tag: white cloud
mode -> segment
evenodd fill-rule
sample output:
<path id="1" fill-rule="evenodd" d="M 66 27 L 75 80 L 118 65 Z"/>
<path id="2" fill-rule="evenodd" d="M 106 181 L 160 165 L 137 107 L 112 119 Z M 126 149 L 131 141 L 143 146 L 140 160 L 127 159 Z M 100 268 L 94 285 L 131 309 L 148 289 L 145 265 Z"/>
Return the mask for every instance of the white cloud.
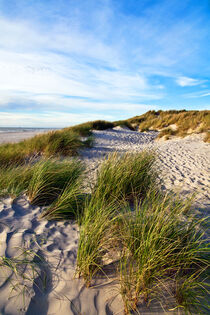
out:
<path id="1" fill-rule="evenodd" d="M 210 96 L 210 92 L 206 92 L 208 93 L 204 93 L 199 96 L 202 97 Z"/>
<path id="2" fill-rule="evenodd" d="M 194 86 L 202 84 L 204 81 L 199 80 L 183 76 L 182 76 L 178 78 L 177 77 L 176 82 L 177 84 L 182 87 L 190 86 Z"/>
<path id="3" fill-rule="evenodd" d="M 122 70 L 109 70 L 102 68 L 97 69 L 87 64 L 77 62 L 72 58 L 51 53 L 45 54 L 23 53 L 0 51 L 0 92 L 1 90 L 0 104 L 28 102 L 37 102 L 37 109 L 42 104 L 46 104 L 53 107 L 57 104 L 61 108 L 72 108 L 72 106 L 87 107 L 91 108 L 100 107 L 97 109 L 109 109 L 120 103 L 126 103 L 130 102 L 131 105 L 143 100 L 153 100 L 160 99 L 163 95 L 158 84 L 157 86 L 151 86 L 143 75 L 129 73 Z"/>

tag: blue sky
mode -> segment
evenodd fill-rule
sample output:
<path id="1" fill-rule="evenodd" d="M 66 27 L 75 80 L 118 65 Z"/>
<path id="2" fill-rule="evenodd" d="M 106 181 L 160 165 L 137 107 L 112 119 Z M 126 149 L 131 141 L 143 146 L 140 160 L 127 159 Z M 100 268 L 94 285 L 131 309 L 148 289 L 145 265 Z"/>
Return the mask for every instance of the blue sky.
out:
<path id="1" fill-rule="evenodd" d="M 0 0 L 0 126 L 61 127 L 96 119 L 117 120 L 139 115 L 151 109 L 210 109 L 210 1 L 181 0 L 69 0 Z"/>

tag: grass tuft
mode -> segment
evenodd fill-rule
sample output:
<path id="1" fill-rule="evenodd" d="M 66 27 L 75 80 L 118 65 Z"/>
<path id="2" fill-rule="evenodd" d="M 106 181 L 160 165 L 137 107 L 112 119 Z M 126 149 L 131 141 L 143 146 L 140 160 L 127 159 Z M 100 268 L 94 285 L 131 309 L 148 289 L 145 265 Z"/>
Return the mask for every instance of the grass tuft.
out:
<path id="1" fill-rule="evenodd" d="M 75 159 L 67 162 L 62 162 L 50 159 L 42 160 L 34 164 L 29 164 L 21 166 L 12 167 L 0 170 L 0 196 L 11 195 L 16 197 L 25 192 L 29 198 L 29 201 L 33 204 L 43 206 L 51 206 L 41 215 L 51 219 L 58 219 L 62 217 L 69 218 L 77 214 L 77 213 L 81 207 L 84 197 L 81 192 L 81 185 L 82 175 L 84 168 L 81 162 Z"/>
<path id="2" fill-rule="evenodd" d="M 108 157 L 101 166 L 99 170 L 94 192 L 98 199 L 104 199 L 108 201 L 114 200 L 118 201 L 126 199 L 127 200 L 132 200 L 136 197 L 143 198 L 150 187 L 155 184 L 157 174 L 154 172 L 153 165 L 155 160 L 155 156 L 153 153 L 145 151 L 139 154 L 128 154 L 122 155 L 115 153 L 108 156 Z"/>
<path id="3" fill-rule="evenodd" d="M 77 181 L 83 170 L 81 163 L 77 160 L 73 160 L 68 162 L 58 162 L 47 159 L 48 160 L 41 161 L 37 163 L 33 166 L 33 174 L 28 187 L 27 192 L 29 199 L 32 204 L 43 205 L 48 205 L 57 199 L 60 194 L 65 190 L 67 186 L 71 185 L 72 187 L 77 185 Z"/>
<path id="4" fill-rule="evenodd" d="M 154 155 L 148 152 L 138 155 L 126 155 L 122 156 L 116 155 L 109 156 L 100 169 L 97 182 L 90 199 L 86 201 L 84 212 L 81 222 L 79 245 L 77 259 L 77 274 L 83 277 L 87 286 L 90 286 L 93 278 L 102 273 L 106 276 L 106 257 L 118 266 L 119 273 L 120 291 L 123 298 L 126 314 L 138 309 L 140 303 L 148 305 L 155 299 L 159 301 L 164 297 L 167 302 L 166 295 L 171 297 L 173 302 L 173 309 L 184 309 L 187 313 L 196 310 L 197 314 L 203 307 L 202 299 L 206 297 L 206 285 L 203 279 L 207 266 L 207 261 L 205 257 L 207 250 L 204 239 L 203 222 L 192 215 L 191 208 L 191 200 L 182 201 L 177 195 L 165 195 L 159 191 L 155 184 L 156 174 L 153 166 L 154 160 Z M 113 272 L 116 276 L 116 266 Z M 199 299 L 196 294 L 200 292 Z M 169 309 L 172 305 L 166 305 Z"/>

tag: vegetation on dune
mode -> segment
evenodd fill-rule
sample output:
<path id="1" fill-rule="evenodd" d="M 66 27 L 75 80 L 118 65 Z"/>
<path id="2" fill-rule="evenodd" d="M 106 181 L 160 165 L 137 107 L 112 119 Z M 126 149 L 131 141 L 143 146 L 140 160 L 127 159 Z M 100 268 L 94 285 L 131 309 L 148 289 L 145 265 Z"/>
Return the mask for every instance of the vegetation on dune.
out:
<path id="1" fill-rule="evenodd" d="M 198 313 L 204 304 L 206 293 L 205 285 L 203 279 L 207 266 L 205 255 L 207 251 L 200 226 L 201 221 L 192 216 L 190 211 L 191 205 L 189 200 L 182 201 L 177 197 L 161 193 L 154 184 L 156 173 L 152 165 L 154 161 L 154 154 L 148 154 L 143 153 L 141 159 L 134 155 L 120 157 L 121 161 L 114 156 L 110 157 L 113 162 L 113 170 L 109 159 L 105 161 L 98 175 L 98 180 L 90 198 L 87 200 L 81 221 L 80 236 L 77 260 L 77 274 L 84 277 L 87 287 L 91 285 L 92 280 L 98 273 L 106 275 L 106 261 L 107 255 L 113 263 L 113 273 L 118 272 L 120 285 L 126 313 L 135 310 L 140 301 L 148 305 L 155 299 L 160 300 L 167 296 L 173 297 L 173 308 L 184 308 L 186 312 L 193 310 Z M 144 176 L 137 181 L 136 174 L 142 167 Z M 132 189 L 134 183 L 138 186 L 138 190 Z M 145 183 L 147 176 L 149 180 Z M 143 189 L 139 188 L 142 184 Z"/>
<path id="2" fill-rule="evenodd" d="M 135 129 L 132 125 L 128 120 L 118 120 L 120 121 L 116 121 L 112 124 L 114 124 L 114 127 L 119 126 L 124 126 L 128 128 L 129 129 L 134 131 Z"/>
<path id="3" fill-rule="evenodd" d="M 22 193 L 25 192 L 28 186 L 33 173 L 33 171 L 30 165 L 18 166 L 12 166 L 5 168 L 0 168 L 0 196 L 11 195 L 12 197 L 16 197 Z"/>
<path id="4" fill-rule="evenodd" d="M 104 130 L 118 126 L 125 126 L 132 130 L 137 128 L 141 131 L 157 130 L 160 131 L 158 137 L 160 138 L 164 136 L 168 139 L 172 136 L 186 136 L 186 135 L 194 132 L 201 133 L 201 132 L 206 133 L 204 141 L 210 142 L 209 132 L 210 126 L 210 111 L 190 111 L 182 110 L 178 111 L 174 110 L 164 111 L 158 110 L 160 111 L 150 111 L 140 116 L 138 116 L 125 120 L 110 122 L 102 120 L 98 120 L 85 123 L 55 131 L 48 132 L 20 142 L 18 143 L 0 145 L 0 163 L 1 167 L 7 167 L 12 165 L 23 164 L 30 159 L 41 155 L 46 157 L 63 155 L 61 156 L 73 156 L 78 154 L 79 149 L 92 146 L 93 141 L 92 134 L 92 130 Z M 85 140 L 81 138 L 85 136 Z"/>
<path id="5" fill-rule="evenodd" d="M 161 130 L 159 137 L 166 135 L 170 136 L 173 135 L 180 136 L 182 137 L 194 132 L 199 133 L 204 132 L 208 132 L 210 128 L 210 111 L 206 110 L 202 111 L 190 111 L 182 110 L 156 111 L 152 110 L 140 116 L 138 116 L 128 119 L 129 123 L 134 124 L 138 126 L 140 131 L 156 130 L 159 131 Z M 174 130 L 169 126 L 176 125 L 176 129 Z"/>
<path id="6" fill-rule="evenodd" d="M 82 142 L 81 135 L 79 131 L 73 131 L 65 129 L 61 129 L 63 130 L 53 131 L 38 135 L 26 140 L 24 140 L 18 143 L 12 143 L 0 145 L 0 163 L 1 167 L 6 167 L 19 164 L 19 165 L 23 164 L 31 159 L 41 155 L 46 157 L 55 156 L 73 156 L 77 155 L 79 149 L 83 147 L 91 145 L 92 139 L 88 138 Z"/>
<path id="7" fill-rule="evenodd" d="M 22 166 L 11 167 L 6 169 L 2 168 L 0 171 L 0 195 L 11 195 L 16 197 L 22 193 L 26 193 L 31 203 L 44 206 L 51 205 L 42 215 L 42 216 L 52 217 L 57 219 L 61 216 L 64 217 L 65 212 L 75 218 L 76 214 L 75 206 L 79 192 L 81 197 L 81 178 L 84 168 L 82 164 L 77 160 L 59 162 L 51 159 L 41 160 L 34 164 L 29 164 Z M 68 200 L 66 208 L 64 210 L 64 203 L 65 198 Z M 70 204 L 74 202 L 71 208 Z"/>
<path id="8" fill-rule="evenodd" d="M 31 203 L 39 205 L 49 205 L 59 197 L 68 186 L 71 186 L 72 190 L 77 184 L 78 178 L 80 177 L 83 170 L 81 163 L 77 160 L 73 160 L 68 162 L 57 162 L 49 159 L 36 163 L 33 167 L 33 173 L 27 188 L 27 194 Z"/>
<path id="9" fill-rule="evenodd" d="M 148 189 L 153 185 L 155 185 L 156 177 L 157 176 L 152 168 L 155 159 L 155 155 L 150 152 L 144 151 L 140 154 L 127 154 L 121 155 L 116 153 L 109 155 L 99 169 L 96 184 L 94 188 L 93 192 L 97 197 L 97 199 L 103 199 L 107 201 L 115 200 L 118 201 L 123 199 L 126 200 L 132 200 L 137 197 L 141 198 L 144 197 Z"/>
<path id="10" fill-rule="evenodd" d="M 164 300 L 164 296 L 173 298 L 173 304 L 169 307 L 180 308 L 184 308 L 186 312 L 195 311 L 199 314 L 199 310 L 205 302 L 206 291 L 202 276 L 206 271 L 208 263 L 204 256 L 208 251 L 202 238 L 204 234 L 200 229 L 200 221 L 188 215 L 186 223 L 186 211 L 189 207 L 188 203 L 177 201 L 168 196 L 162 196 L 156 192 L 149 192 L 147 198 L 142 202 L 137 202 L 135 206 L 135 213 L 131 210 L 127 210 L 121 217 L 121 223 L 118 228 L 123 249 L 120 261 L 119 275 L 120 275 L 121 292 L 127 312 L 136 309 L 138 303 L 142 300 L 148 305 L 152 299 Z M 185 282 L 186 292 L 182 291 L 184 282 Z"/>
<path id="11" fill-rule="evenodd" d="M 210 143 L 210 131 L 206 132 L 205 139 L 204 137 L 204 142 L 206 142 Z"/>
<path id="12" fill-rule="evenodd" d="M 75 132 L 79 132 L 81 135 L 86 136 L 87 136 L 91 134 L 91 130 L 104 130 L 115 127 L 114 126 L 114 123 L 108 121 L 100 120 L 95 120 L 97 121 L 92 121 L 84 123 L 74 126 L 65 129 Z"/>
<path id="13" fill-rule="evenodd" d="M 99 130 L 103 130 L 115 127 L 113 123 L 101 120 L 97 120 L 70 127 L 55 131 L 52 131 L 38 135 L 26 140 L 24 140 L 18 143 L 12 143 L 4 144 L 0 145 L 0 163 L 1 167 L 7 167 L 19 164 L 19 165 L 24 164 L 29 160 L 41 155 L 45 157 L 56 156 L 74 156 L 78 154 L 79 149 L 86 147 L 90 147 L 93 141 L 91 129 Z M 83 136 L 86 139 L 82 139 Z"/>

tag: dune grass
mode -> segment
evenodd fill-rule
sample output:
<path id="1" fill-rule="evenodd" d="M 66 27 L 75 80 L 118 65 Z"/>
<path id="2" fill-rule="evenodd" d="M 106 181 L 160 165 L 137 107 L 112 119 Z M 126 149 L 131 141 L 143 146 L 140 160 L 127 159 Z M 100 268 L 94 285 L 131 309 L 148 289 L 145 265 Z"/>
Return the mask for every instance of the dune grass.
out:
<path id="1" fill-rule="evenodd" d="M 16 197 L 22 193 L 26 193 L 32 205 L 33 204 L 43 206 L 47 206 L 52 205 L 41 215 L 51 218 L 57 219 L 66 215 L 75 217 L 77 210 L 83 199 L 81 191 L 81 181 L 84 168 L 81 162 L 75 159 L 68 161 L 58 161 L 50 159 L 43 159 L 38 162 L 15 167 L 3 168 L 0 171 L 0 195 L 11 195 Z"/>
<path id="2" fill-rule="evenodd" d="M 99 169 L 96 184 L 93 192 L 97 197 L 97 199 L 104 199 L 108 201 L 108 202 L 112 200 L 118 201 L 123 200 L 132 200 L 136 197 L 143 198 L 149 188 L 154 185 L 157 177 L 156 171 L 155 173 L 153 166 L 155 159 L 155 153 L 144 151 L 140 154 L 127 154 L 121 155 L 116 153 L 109 155 Z"/>
<path id="3" fill-rule="evenodd" d="M 156 175 L 152 167 L 155 158 L 153 153 L 150 153 L 145 151 L 140 154 L 132 154 L 120 155 L 116 153 L 109 155 L 107 159 L 106 158 L 99 170 L 95 186 L 93 188 L 90 200 L 87 200 L 85 206 L 83 215 L 81 219 L 80 241 L 79 244 L 77 260 L 77 270 L 78 274 L 83 276 L 88 287 L 90 285 L 92 277 L 97 271 L 101 269 L 101 259 L 103 254 L 106 249 L 106 244 L 110 244 L 111 239 L 114 237 L 113 223 L 116 219 L 116 215 L 123 200 L 123 205 L 126 200 L 133 201 L 136 197 L 144 198 L 146 194 L 146 191 L 152 187 L 156 179 Z"/>
<path id="4" fill-rule="evenodd" d="M 22 141 L 18 143 L 12 143 L 0 145 L 0 167 L 7 167 L 18 164 L 20 165 L 25 163 L 31 159 L 33 159 L 38 156 L 50 157 L 53 156 L 74 156 L 78 154 L 78 150 L 86 146 L 90 146 L 92 142 L 92 138 L 88 138 L 84 140 L 81 139 L 81 135 L 79 131 L 75 131 L 64 129 L 63 130 L 53 131 L 35 136 L 29 139 Z"/>
<path id="5" fill-rule="evenodd" d="M 194 308 L 198 312 L 205 299 L 205 293 L 204 285 L 201 278 L 195 276 L 204 274 L 207 267 L 207 261 L 203 256 L 207 249 L 203 240 L 204 232 L 201 231 L 200 226 L 201 222 L 193 217 L 188 216 L 186 221 L 186 210 L 190 208 L 188 202 L 183 202 L 177 201 L 168 196 L 162 196 L 158 193 L 150 193 L 143 203 L 136 204 L 135 209 L 135 214 L 131 211 L 126 213 L 123 217 L 122 224 L 121 238 L 124 250 L 120 263 L 120 275 L 121 291 L 127 311 L 135 310 L 140 300 L 143 299 L 144 303 L 149 304 L 152 298 L 161 299 L 161 295 L 164 289 L 170 297 L 174 297 L 174 308 L 184 308 L 187 312 Z M 196 292 L 202 287 L 203 291 L 198 300 L 196 300 Z M 183 286 L 187 289 L 188 293 L 184 295 Z M 194 294 L 195 299 L 191 299 Z M 191 282 L 192 286 L 188 286 Z"/>
<path id="6" fill-rule="evenodd" d="M 210 143 L 210 131 L 208 132 L 206 132 L 206 134 L 204 138 L 204 142 Z"/>
<path id="7" fill-rule="evenodd" d="M 129 129 L 134 131 L 135 129 L 132 125 L 128 120 L 119 120 L 117 121 L 116 121 L 113 123 L 115 127 L 118 126 L 122 126 L 123 127 L 124 126 L 128 128 L 129 128 Z"/>
<path id="8" fill-rule="evenodd" d="M 156 111 L 152 110 L 140 116 L 138 116 L 128 119 L 129 123 L 138 125 L 140 131 L 156 130 L 158 131 L 162 130 L 159 137 L 166 135 L 169 137 L 174 135 L 183 137 L 189 134 L 194 132 L 199 133 L 204 132 L 208 132 L 210 127 L 210 111 L 206 110 L 202 111 L 190 111 L 182 110 Z M 176 125 L 177 129 L 173 131 L 169 125 Z"/>
<path id="9" fill-rule="evenodd" d="M 59 162 L 48 159 L 43 161 L 37 162 L 33 167 L 33 174 L 30 180 L 27 190 L 27 194 L 31 203 L 39 205 L 49 205 L 59 197 L 63 192 L 67 186 L 74 186 L 78 186 L 77 181 L 81 174 L 83 170 L 81 163 L 77 160 L 73 160 L 66 162 Z"/>
<path id="10" fill-rule="evenodd" d="M 205 255 L 207 251 L 203 238 L 204 234 L 201 229 L 201 222 L 190 214 L 191 205 L 189 200 L 182 201 L 179 197 L 164 194 L 159 191 L 155 183 L 156 173 L 153 166 L 154 160 L 154 153 L 144 152 L 140 156 L 132 155 L 119 156 L 113 155 L 106 160 L 99 171 L 98 178 L 90 199 L 86 201 L 84 212 L 81 221 L 79 246 L 77 260 L 77 274 L 83 277 L 87 286 L 91 285 L 92 280 L 99 272 L 106 276 L 105 258 L 107 254 L 118 264 L 118 275 L 113 268 L 113 273 L 118 276 L 126 313 L 132 312 L 142 303 L 148 305 L 154 299 L 161 300 L 163 293 L 173 298 L 173 307 L 183 309 L 187 312 L 193 310 L 198 313 L 202 307 L 206 292 L 205 285 L 202 278 L 207 266 Z M 196 292 L 200 292 L 199 298 Z"/>
<path id="11" fill-rule="evenodd" d="M 98 200 L 97 203 L 94 195 L 90 200 L 87 200 L 85 206 L 83 214 L 81 221 L 80 232 L 80 236 L 77 257 L 77 267 L 76 274 L 83 277 L 88 288 L 91 284 L 91 281 L 95 274 L 100 271 L 104 272 L 102 268 L 103 267 L 102 258 L 114 237 L 110 232 L 110 228 L 115 220 L 116 218 L 116 206 L 112 203 L 108 204 L 105 200 Z"/>
<path id="12" fill-rule="evenodd" d="M 41 218 L 45 218 L 49 220 L 51 220 L 76 219 L 79 223 L 84 211 L 84 204 L 87 196 L 83 192 L 81 188 L 81 181 L 82 180 L 78 179 L 74 182 L 70 181 L 66 186 L 59 194 L 57 198 L 44 210 L 41 216 Z"/>
<path id="13" fill-rule="evenodd" d="M 22 166 L 16 165 L 18 166 L 11 166 L 6 168 L 0 168 L 0 196 L 5 196 L 9 195 L 13 197 L 16 197 L 22 193 L 25 192 L 28 186 L 33 173 L 33 171 L 30 165 L 26 165 Z"/>

